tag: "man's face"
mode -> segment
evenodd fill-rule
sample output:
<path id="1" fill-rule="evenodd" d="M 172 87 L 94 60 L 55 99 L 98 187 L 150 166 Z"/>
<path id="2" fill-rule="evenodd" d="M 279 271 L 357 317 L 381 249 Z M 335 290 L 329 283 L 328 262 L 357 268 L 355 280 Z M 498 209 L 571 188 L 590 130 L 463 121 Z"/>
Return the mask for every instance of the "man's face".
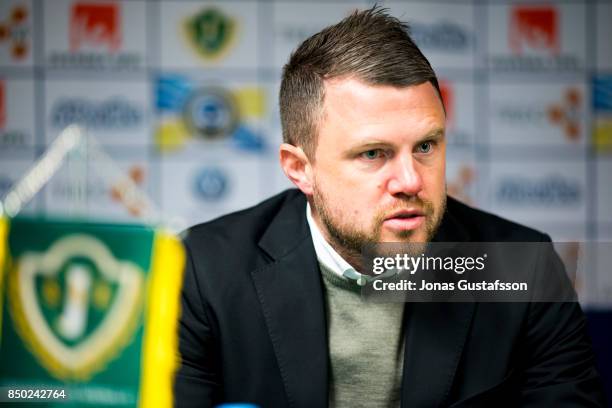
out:
<path id="1" fill-rule="evenodd" d="M 429 83 L 401 88 L 389 86 L 371 86 L 355 79 L 326 80 L 323 118 L 320 124 L 314 161 L 312 165 L 313 185 L 312 205 L 314 218 L 337 250 L 346 255 L 357 255 L 365 244 L 379 242 L 427 242 L 432 238 L 442 218 L 446 201 L 445 170 L 445 116 L 442 104 L 434 87 Z"/>

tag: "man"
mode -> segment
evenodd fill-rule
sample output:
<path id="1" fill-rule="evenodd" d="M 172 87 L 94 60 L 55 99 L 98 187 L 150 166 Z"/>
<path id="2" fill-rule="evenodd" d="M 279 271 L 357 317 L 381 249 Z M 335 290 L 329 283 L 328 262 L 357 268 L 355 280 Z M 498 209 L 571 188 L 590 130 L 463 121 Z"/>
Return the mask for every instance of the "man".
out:
<path id="1" fill-rule="evenodd" d="M 255 403 L 262 407 L 323 407 L 546 406 L 603 406 L 602 393 L 581 311 L 577 303 L 363 303 L 358 289 L 372 279 L 359 262 L 362 246 L 378 242 L 549 241 L 545 235 L 466 206 L 445 195 L 445 114 L 436 77 L 428 62 L 408 36 L 406 26 L 378 8 L 355 13 L 302 42 L 285 67 L 279 96 L 284 142 L 279 149 L 282 170 L 299 190 L 286 191 L 252 208 L 191 228 L 185 242 L 189 257 L 184 282 L 180 339 L 181 366 L 177 374 L 175 389 L 177 406 L 213 406 L 223 401 Z"/>

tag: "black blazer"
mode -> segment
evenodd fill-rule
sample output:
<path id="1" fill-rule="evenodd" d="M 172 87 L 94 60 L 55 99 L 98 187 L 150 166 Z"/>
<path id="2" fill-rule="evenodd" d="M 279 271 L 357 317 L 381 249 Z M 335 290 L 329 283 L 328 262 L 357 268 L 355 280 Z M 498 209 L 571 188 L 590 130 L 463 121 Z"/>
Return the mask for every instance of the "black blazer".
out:
<path id="1" fill-rule="evenodd" d="M 210 407 L 222 402 L 251 402 L 263 407 L 290 407 L 313 408 L 327 406 L 329 362 L 322 281 L 305 214 L 306 198 L 297 190 L 288 190 L 252 208 L 191 228 L 185 240 L 188 256 L 183 288 L 179 346 L 182 362 L 175 379 L 175 401 L 177 407 Z M 405 310 L 405 356 L 402 387 L 402 407 L 491 407 L 496 406 L 571 407 L 604 407 L 602 387 L 597 373 L 582 311 L 577 303 L 407 303 Z M 484 212 L 472 209 L 449 197 L 447 209 L 435 240 L 458 242 L 547 241 L 548 236 Z"/>

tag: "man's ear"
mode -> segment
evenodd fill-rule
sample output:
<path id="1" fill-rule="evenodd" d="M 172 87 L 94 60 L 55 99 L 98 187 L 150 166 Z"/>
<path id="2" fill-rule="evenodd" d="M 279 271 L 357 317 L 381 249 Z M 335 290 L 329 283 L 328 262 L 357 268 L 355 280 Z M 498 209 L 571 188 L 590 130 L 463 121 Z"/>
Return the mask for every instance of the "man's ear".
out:
<path id="1" fill-rule="evenodd" d="M 313 191 L 313 180 L 312 167 L 310 161 L 302 149 L 290 144 L 284 143 L 280 145 L 279 153 L 280 163 L 283 170 L 287 177 L 306 195 L 312 195 Z"/>

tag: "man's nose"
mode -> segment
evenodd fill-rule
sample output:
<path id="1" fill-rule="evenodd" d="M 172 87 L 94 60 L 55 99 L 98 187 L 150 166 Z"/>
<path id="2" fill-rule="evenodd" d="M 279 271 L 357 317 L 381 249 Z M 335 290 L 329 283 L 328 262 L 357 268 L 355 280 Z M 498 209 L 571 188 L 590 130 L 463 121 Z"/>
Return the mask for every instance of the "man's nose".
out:
<path id="1" fill-rule="evenodd" d="M 393 163 L 391 175 L 388 182 L 388 189 L 390 194 L 393 195 L 403 194 L 409 196 L 415 196 L 422 190 L 422 178 L 419 171 L 417 163 L 412 156 L 411 155 L 398 157 L 395 163 Z"/>

